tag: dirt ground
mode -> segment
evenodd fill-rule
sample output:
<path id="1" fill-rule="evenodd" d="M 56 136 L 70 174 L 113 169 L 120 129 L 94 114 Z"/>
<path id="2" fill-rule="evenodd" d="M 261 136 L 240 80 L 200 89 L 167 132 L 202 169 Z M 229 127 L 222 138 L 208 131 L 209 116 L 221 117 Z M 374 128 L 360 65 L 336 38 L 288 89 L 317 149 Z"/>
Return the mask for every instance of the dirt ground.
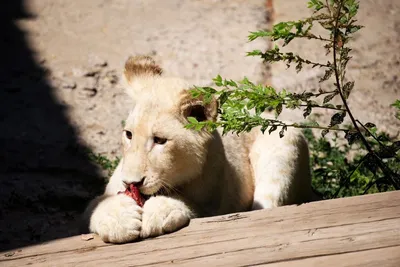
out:
<path id="1" fill-rule="evenodd" d="M 267 66 L 258 59 L 244 56 L 246 52 L 255 49 L 265 50 L 270 44 L 265 40 L 248 43 L 247 36 L 249 31 L 267 28 L 270 18 L 266 0 L 213 0 L 167 1 L 145 0 L 59 0 L 15 0 L 0 4 L 1 49 L 0 82 L 0 251 L 77 234 L 76 220 L 88 201 L 103 190 L 103 171 L 86 157 L 88 150 L 114 158 L 120 155 L 120 133 L 131 104 L 119 83 L 122 67 L 129 55 L 152 55 L 165 70 L 166 75 L 180 75 L 196 85 L 210 85 L 217 74 L 230 79 L 240 79 L 246 76 L 254 82 L 269 82 L 278 87 L 286 87 L 302 91 L 304 87 L 315 86 L 319 73 L 314 70 L 305 71 L 301 76 L 286 70 L 281 66 Z M 363 121 L 370 120 L 394 135 L 400 128 L 399 122 L 394 119 L 394 111 L 389 105 L 399 96 L 400 34 L 399 3 L 395 0 L 380 1 L 378 8 L 374 2 L 363 0 L 359 21 L 367 27 L 357 36 L 350 76 L 358 81 L 350 106 Z M 306 0 L 274 1 L 274 21 L 294 19 L 306 14 Z M 314 44 L 289 47 L 311 56 L 319 55 Z M 289 119 L 298 119 L 297 114 L 287 114 Z"/>

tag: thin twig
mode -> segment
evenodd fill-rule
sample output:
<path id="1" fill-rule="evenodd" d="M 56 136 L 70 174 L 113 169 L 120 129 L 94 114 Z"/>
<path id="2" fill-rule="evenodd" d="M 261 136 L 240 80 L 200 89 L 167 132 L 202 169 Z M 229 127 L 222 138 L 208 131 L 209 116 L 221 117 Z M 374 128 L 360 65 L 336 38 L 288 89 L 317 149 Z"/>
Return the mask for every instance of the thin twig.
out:
<path id="1" fill-rule="evenodd" d="M 307 125 L 289 124 L 285 124 L 283 125 L 276 125 L 279 126 L 284 126 L 297 128 L 310 129 L 320 129 L 325 130 L 342 131 L 347 131 L 347 129 L 337 128 L 333 128 L 322 126 L 311 126 Z"/>
<path id="2" fill-rule="evenodd" d="M 298 58 L 302 60 L 302 63 L 308 64 L 316 66 L 330 68 L 331 66 L 327 64 L 317 63 L 319 62 L 314 62 L 309 60 L 305 60 L 301 58 Z"/>
<path id="3" fill-rule="evenodd" d="M 327 9 L 328 9 L 330 16 L 332 14 L 329 3 L 328 4 L 328 0 L 325 0 Z"/>
<path id="4" fill-rule="evenodd" d="M 311 105 L 312 108 L 316 108 L 329 109 L 341 111 L 346 111 L 346 109 L 339 108 L 333 107 L 323 106 L 315 105 Z M 309 105 L 302 104 L 298 106 L 306 107 Z"/>
<path id="5" fill-rule="evenodd" d="M 332 90 L 334 91 L 321 92 L 317 94 L 313 94 L 314 97 L 318 97 L 322 95 L 327 94 L 337 93 L 337 90 Z"/>
<path id="6" fill-rule="evenodd" d="M 268 122 L 268 126 L 271 127 L 273 126 L 280 127 L 284 126 L 289 127 L 304 129 L 315 129 L 326 130 L 339 131 L 346 132 L 347 130 L 348 129 L 338 128 L 331 128 L 327 126 L 320 126 L 304 125 L 293 123 L 295 124 L 286 124 L 283 122 L 278 120 L 264 119 L 262 119 L 266 122 Z M 227 124 L 228 122 L 221 121 L 213 123 L 218 127 L 224 127 L 224 124 Z M 255 127 L 259 125 L 255 125 L 254 127 Z"/>
<path id="7" fill-rule="evenodd" d="M 296 35 L 296 37 L 310 39 L 314 39 L 323 41 L 327 42 L 331 42 L 331 40 L 329 39 L 323 38 L 319 36 L 313 35 Z"/>

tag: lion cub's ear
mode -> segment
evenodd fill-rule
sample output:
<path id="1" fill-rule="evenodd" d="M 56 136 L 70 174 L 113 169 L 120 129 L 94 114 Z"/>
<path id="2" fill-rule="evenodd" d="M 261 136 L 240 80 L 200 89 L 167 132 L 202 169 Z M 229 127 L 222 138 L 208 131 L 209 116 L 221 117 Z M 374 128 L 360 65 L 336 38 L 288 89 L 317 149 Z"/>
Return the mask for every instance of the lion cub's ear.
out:
<path id="1" fill-rule="evenodd" d="M 218 104 L 217 100 L 213 97 L 208 103 L 204 101 L 203 97 L 193 98 L 189 91 L 185 91 L 182 96 L 179 107 L 180 111 L 184 118 L 192 117 L 196 118 L 199 122 L 208 120 L 215 122 L 217 118 Z"/>
<path id="2" fill-rule="evenodd" d="M 155 62 L 151 57 L 147 56 L 131 56 L 126 60 L 123 76 L 124 80 L 127 86 L 127 92 L 131 97 L 135 99 L 135 97 L 145 85 L 149 80 L 155 76 L 159 76 L 162 74 L 162 70 Z"/>

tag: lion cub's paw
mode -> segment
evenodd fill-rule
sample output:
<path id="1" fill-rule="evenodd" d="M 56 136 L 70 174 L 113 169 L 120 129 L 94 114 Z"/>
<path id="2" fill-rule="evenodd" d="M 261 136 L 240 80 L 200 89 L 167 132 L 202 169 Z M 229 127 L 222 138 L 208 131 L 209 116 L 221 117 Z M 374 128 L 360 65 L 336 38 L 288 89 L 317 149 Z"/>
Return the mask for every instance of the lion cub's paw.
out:
<path id="1" fill-rule="evenodd" d="M 142 208 L 136 204 L 136 202 L 130 197 L 123 194 L 119 194 L 108 198 L 99 204 L 94 211 L 91 218 L 90 226 L 91 230 L 99 235 L 104 242 L 119 243 L 124 243 L 136 240 L 139 236 L 142 224 Z"/>
<path id="2" fill-rule="evenodd" d="M 142 224 L 142 228 L 140 234 L 141 238 L 153 237 L 172 232 L 176 231 L 189 224 L 191 213 L 184 203 L 178 200 L 162 196 L 156 196 L 158 197 L 153 197 L 146 201 L 143 209 Z"/>

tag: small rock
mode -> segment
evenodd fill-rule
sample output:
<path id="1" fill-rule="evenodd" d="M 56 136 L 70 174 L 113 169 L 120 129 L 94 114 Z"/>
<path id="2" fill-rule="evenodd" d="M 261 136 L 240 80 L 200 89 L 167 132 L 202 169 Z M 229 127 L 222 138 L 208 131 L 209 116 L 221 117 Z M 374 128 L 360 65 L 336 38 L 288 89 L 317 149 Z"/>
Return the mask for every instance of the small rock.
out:
<path id="1" fill-rule="evenodd" d="M 88 241 L 94 239 L 94 234 L 90 233 L 91 234 L 82 234 L 81 236 L 81 240 L 86 241 Z"/>
<path id="2" fill-rule="evenodd" d="M 87 96 L 88 95 L 90 97 L 95 97 L 93 96 L 97 95 L 98 90 L 95 88 L 83 88 L 83 90 L 88 92 Z"/>
<path id="3" fill-rule="evenodd" d="M 62 88 L 69 89 L 75 89 L 77 86 L 76 82 L 72 81 L 63 81 Z"/>
<path id="4" fill-rule="evenodd" d="M 99 76 L 97 75 L 101 72 L 98 70 L 93 70 L 86 72 L 84 75 L 84 77 L 94 77 Z"/>
<path id="5" fill-rule="evenodd" d="M 10 257 L 14 255 L 16 253 L 14 252 L 8 252 L 3 255 L 6 257 Z"/>
<path id="6" fill-rule="evenodd" d="M 86 109 L 89 110 L 90 110 L 90 111 L 96 108 L 96 104 L 93 105 Z"/>
<path id="7" fill-rule="evenodd" d="M 105 67 L 109 66 L 108 65 L 107 61 L 103 61 L 105 62 L 97 63 L 96 62 L 95 66 L 104 68 Z"/>

